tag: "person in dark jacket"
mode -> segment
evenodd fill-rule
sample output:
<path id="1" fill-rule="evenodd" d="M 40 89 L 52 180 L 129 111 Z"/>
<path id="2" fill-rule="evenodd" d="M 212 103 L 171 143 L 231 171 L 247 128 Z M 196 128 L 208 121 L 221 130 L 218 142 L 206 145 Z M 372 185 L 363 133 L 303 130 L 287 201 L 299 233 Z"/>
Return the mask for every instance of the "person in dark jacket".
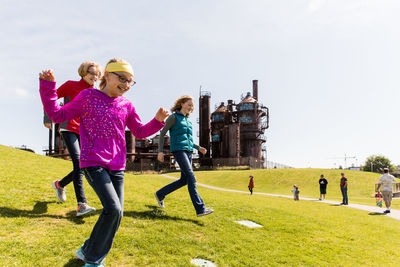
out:
<path id="1" fill-rule="evenodd" d="M 322 200 L 322 196 L 325 201 L 325 199 L 326 191 L 328 182 L 325 178 L 324 175 L 321 174 L 319 181 L 320 189 L 320 196 L 319 200 Z"/>
<path id="2" fill-rule="evenodd" d="M 345 177 L 344 173 L 341 173 L 341 175 L 340 186 L 343 198 L 343 200 L 341 204 L 339 205 L 348 205 L 348 182 L 347 177 Z"/>
<path id="3" fill-rule="evenodd" d="M 192 167 L 192 161 L 193 147 L 203 154 L 205 154 L 208 150 L 193 143 L 192 128 L 192 123 L 188 117 L 194 111 L 194 100 L 192 96 L 184 95 L 176 100 L 173 107 L 171 109 L 172 114 L 167 118 L 166 123 L 160 133 L 160 138 L 158 151 L 158 160 L 163 163 L 164 159 L 163 147 L 164 143 L 164 136 L 168 130 L 170 133 L 170 149 L 181 170 L 181 178 L 167 185 L 156 192 L 155 196 L 160 207 L 164 209 L 164 199 L 167 195 L 184 186 L 187 185 L 190 196 L 198 217 L 213 213 L 213 209 L 206 207 L 197 190 L 196 183 L 196 179 Z"/>

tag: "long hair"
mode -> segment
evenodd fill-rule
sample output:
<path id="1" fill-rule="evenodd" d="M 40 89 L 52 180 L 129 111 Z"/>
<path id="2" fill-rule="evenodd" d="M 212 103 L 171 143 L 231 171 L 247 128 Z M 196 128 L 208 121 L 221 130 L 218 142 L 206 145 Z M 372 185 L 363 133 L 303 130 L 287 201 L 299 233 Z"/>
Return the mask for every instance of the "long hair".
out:
<path id="1" fill-rule="evenodd" d="M 100 81 L 99 88 L 102 89 L 106 86 L 106 80 L 105 76 L 107 72 L 106 71 L 105 69 L 104 71 L 104 73 Z M 107 63 L 105 68 L 106 69 L 108 64 L 116 62 L 124 63 L 128 63 L 128 62 L 122 59 L 116 58 L 112 58 L 114 59 L 110 59 Z"/>
<path id="2" fill-rule="evenodd" d="M 192 100 L 194 103 L 194 100 L 192 96 L 188 95 L 184 95 L 175 100 L 173 107 L 171 109 L 172 114 L 173 112 L 181 110 L 183 104 L 189 100 Z M 195 107 L 193 107 L 189 114 L 193 112 L 194 108 Z"/>

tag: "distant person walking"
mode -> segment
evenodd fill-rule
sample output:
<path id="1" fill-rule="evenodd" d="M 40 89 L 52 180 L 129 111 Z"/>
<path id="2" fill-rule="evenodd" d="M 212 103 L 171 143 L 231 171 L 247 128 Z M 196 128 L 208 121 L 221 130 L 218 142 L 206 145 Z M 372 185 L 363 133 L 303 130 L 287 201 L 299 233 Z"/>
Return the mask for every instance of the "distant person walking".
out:
<path id="1" fill-rule="evenodd" d="M 392 189 L 393 191 L 393 185 L 396 181 L 395 177 L 390 174 L 389 175 L 389 170 L 388 168 L 384 168 L 384 173 L 379 179 L 377 183 L 378 185 L 377 190 L 378 192 L 382 185 L 382 193 L 386 208 L 387 209 L 383 212 L 386 213 L 390 213 L 390 208 L 393 194 Z"/>
<path id="2" fill-rule="evenodd" d="M 73 169 L 70 173 L 60 180 L 56 180 L 51 183 L 56 192 L 56 195 L 59 201 L 64 202 L 66 201 L 65 187 L 72 181 L 74 186 L 75 195 L 77 200 L 77 211 L 76 216 L 80 216 L 96 210 L 95 208 L 88 206 L 83 187 L 83 171 L 79 166 L 80 150 L 80 139 L 79 132 L 80 122 L 79 118 L 75 118 L 60 124 L 60 131 L 73 165 Z M 79 81 L 68 81 L 61 85 L 57 90 L 57 98 L 64 98 L 64 106 L 75 98 L 82 90 L 89 88 L 93 88 L 95 83 L 101 76 L 101 70 L 99 65 L 93 62 L 83 62 L 78 69 L 78 73 L 81 78 Z M 44 126 L 50 129 L 52 128 L 52 122 L 45 112 L 44 121 Z"/>
<path id="3" fill-rule="evenodd" d="M 163 151 L 164 139 L 165 134 L 169 131 L 170 135 L 170 149 L 181 170 L 181 178 L 165 186 L 156 192 L 155 191 L 155 196 L 160 207 L 164 209 L 164 199 L 167 195 L 184 186 L 187 185 L 190 197 L 198 217 L 213 213 L 213 209 L 206 207 L 197 190 L 196 183 L 196 179 L 192 169 L 192 160 L 193 148 L 195 148 L 204 155 L 208 150 L 193 143 L 192 128 L 192 123 L 189 118 L 189 115 L 194 111 L 194 100 L 192 96 L 184 95 L 177 99 L 171 109 L 172 114 L 166 119 L 166 123 L 160 134 L 160 139 L 158 149 L 158 160 L 163 163 L 164 159 L 164 155 Z"/>
<path id="4" fill-rule="evenodd" d="M 293 194 L 295 202 L 296 201 L 300 200 L 299 199 L 299 194 L 300 192 L 297 185 L 294 185 L 292 190 L 291 191 Z"/>
<path id="5" fill-rule="evenodd" d="M 248 188 L 252 196 L 253 193 L 254 183 L 254 178 L 251 174 L 249 177 L 250 177 L 249 184 L 248 183 Z"/>
<path id="6" fill-rule="evenodd" d="M 342 193 L 343 199 L 341 205 L 348 205 L 348 181 L 344 174 L 345 173 L 341 173 L 340 188 Z"/>
<path id="7" fill-rule="evenodd" d="M 328 182 L 325 178 L 324 175 L 321 175 L 319 180 L 320 190 L 320 196 L 319 200 L 322 200 L 322 196 L 325 201 L 325 199 L 326 191 Z"/>

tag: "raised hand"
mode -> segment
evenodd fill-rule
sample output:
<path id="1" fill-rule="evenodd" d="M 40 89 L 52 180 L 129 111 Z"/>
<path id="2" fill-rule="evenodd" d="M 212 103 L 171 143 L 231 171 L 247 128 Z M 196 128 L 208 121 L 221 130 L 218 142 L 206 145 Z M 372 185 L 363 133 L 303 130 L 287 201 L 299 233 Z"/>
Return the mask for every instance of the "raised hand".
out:
<path id="1" fill-rule="evenodd" d="M 52 81 L 53 81 L 54 83 L 55 79 L 54 75 L 53 70 L 49 69 L 45 70 L 44 70 L 40 73 L 39 74 L 39 78 L 43 80 Z"/>
<path id="2" fill-rule="evenodd" d="M 157 112 L 155 116 L 156 120 L 160 121 L 158 122 L 163 122 L 169 115 L 169 114 L 168 110 L 164 109 L 165 108 L 160 108 Z"/>

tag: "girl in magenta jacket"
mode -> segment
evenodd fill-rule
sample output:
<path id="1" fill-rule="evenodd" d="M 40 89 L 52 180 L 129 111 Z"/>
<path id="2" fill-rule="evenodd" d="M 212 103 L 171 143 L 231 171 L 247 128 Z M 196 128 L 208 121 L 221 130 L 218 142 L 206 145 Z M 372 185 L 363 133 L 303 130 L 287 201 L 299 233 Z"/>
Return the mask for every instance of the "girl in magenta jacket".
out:
<path id="1" fill-rule="evenodd" d="M 126 61 L 119 59 L 112 59 L 107 64 L 100 85 L 100 90 L 91 88 L 83 90 L 73 101 L 61 107 L 57 103 L 56 83 L 52 70 L 44 70 L 40 75 L 40 92 L 45 111 L 54 122 L 61 122 L 79 117 L 80 121 L 81 154 L 80 159 L 80 166 L 84 171 L 86 178 L 100 199 L 103 206 L 103 210 L 90 236 L 76 253 L 77 257 L 85 262 L 89 266 L 101 266 L 112 245 L 114 237 L 123 215 L 124 190 L 123 186 L 126 158 L 125 127 L 127 126 L 135 137 L 142 138 L 152 135 L 161 129 L 164 125 L 164 119 L 169 115 L 165 109 L 160 108 L 153 119 L 147 124 L 142 123 L 131 102 L 123 96 L 135 83 L 132 67 Z"/>

